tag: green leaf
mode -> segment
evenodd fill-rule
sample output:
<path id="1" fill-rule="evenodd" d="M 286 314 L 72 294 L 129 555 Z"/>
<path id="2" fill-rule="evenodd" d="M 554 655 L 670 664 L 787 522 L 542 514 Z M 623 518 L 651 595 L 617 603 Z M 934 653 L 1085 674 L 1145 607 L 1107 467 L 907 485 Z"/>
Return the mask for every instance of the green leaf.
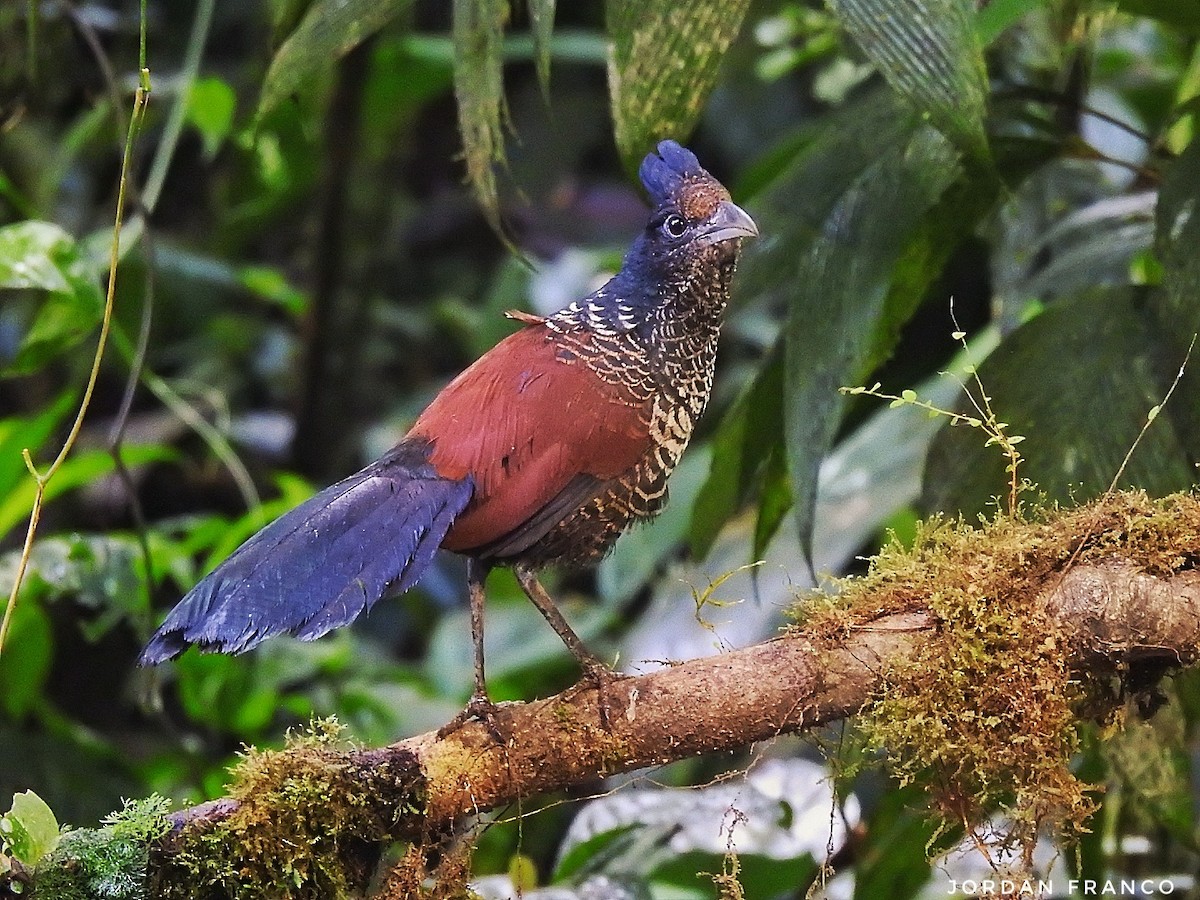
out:
<path id="1" fill-rule="evenodd" d="M 243 659 L 216 654 L 189 653 L 180 658 L 175 665 L 180 703 L 191 721 L 208 725 L 217 731 L 246 736 L 258 736 L 273 721 L 280 704 L 280 695 L 276 685 L 263 678 L 259 656 Z"/>
<path id="2" fill-rule="evenodd" d="M 1163 337 L 1153 327 L 1132 289 L 1095 290 L 1056 304 L 1009 335 L 977 370 L 999 420 L 1008 423 L 1007 434 L 1026 438 L 1019 446 L 1025 460 L 1019 474 L 1032 481 L 1047 499 L 1073 505 L 1105 492 L 1145 424 L 1148 411 L 1161 401 L 1168 385 L 1157 365 Z M 924 501 L 925 508 L 969 515 L 994 509 L 993 497 L 1007 495 L 1006 461 L 996 446 L 985 446 L 986 439 L 977 429 L 944 427 L 932 445 L 926 469 Z M 1159 415 L 1144 434 L 1118 486 L 1143 488 L 1155 496 L 1189 487 L 1193 481 L 1192 464 L 1168 415 Z M 1179 390 L 1171 404 L 1196 406 L 1198 398 Z"/>
<path id="3" fill-rule="evenodd" d="M 684 3 L 673 0 L 608 0 L 606 7 L 607 28 L 613 42 L 609 68 L 609 89 L 618 148 L 628 170 L 635 171 L 643 155 L 663 138 L 685 139 L 693 128 L 716 80 L 721 59 L 738 33 L 749 6 L 749 0 L 694 0 Z"/>
<path id="4" fill-rule="evenodd" d="M 272 31 L 275 38 L 280 41 L 295 28 L 308 3 L 308 0 L 268 0 L 271 16 Z"/>
<path id="5" fill-rule="evenodd" d="M 463 142 L 468 179 L 488 221 L 497 232 L 501 231 L 498 191 L 494 166 L 505 164 L 504 126 L 507 116 L 502 77 L 502 37 L 510 12 L 508 0 L 455 0 L 453 30 L 455 64 L 454 79 L 459 126 Z"/>
<path id="6" fill-rule="evenodd" d="M 604 863 L 609 861 L 614 854 L 630 843 L 630 838 L 635 836 L 634 832 L 640 828 L 639 824 L 631 823 L 598 832 L 583 840 L 568 847 L 559 859 L 552 878 L 553 883 L 560 884 L 579 880 L 588 873 L 597 870 L 603 871 Z"/>
<path id="7" fill-rule="evenodd" d="M 516 853 L 509 859 L 508 875 L 516 890 L 518 895 L 535 890 L 538 883 L 537 867 L 533 860 L 521 853 Z"/>
<path id="8" fill-rule="evenodd" d="M 224 525 L 220 531 L 220 537 L 213 544 L 205 562 L 204 571 L 210 571 L 231 554 L 247 539 L 275 519 L 289 511 L 314 494 L 313 486 L 301 477 L 285 473 L 277 473 L 274 481 L 280 492 L 280 496 L 247 511 L 237 519 Z"/>
<path id="9" fill-rule="evenodd" d="M 289 97 L 307 87 L 315 78 L 329 71 L 332 64 L 352 50 L 368 37 L 392 21 L 411 5 L 411 0 L 317 0 L 309 8 L 299 25 L 283 44 L 272 60 L 265 79 L 256 118 L 260 120 Z"/>
<path id="10" fill-rule="evenodd" d="M 242 267 L 236 274 L 242 286 L 259 297 L 279 306 L 288 313 L 298 318 L 304 314 L 308 307 L 308 297 L 289 283 L 286 277 L 280 270 L 266 266 L 257 266 L 251 265 Z"/>
<path id="11" fill-rule="evenodd" d="M 752 561 L 762 560 L 770 543 L 783 523 L 788 513 L 794 507 L 790 479 L 788 475 L 786 456 L 781 446 L 777 444 L 770 456 L 763 480 L 763 484 L 751 556 Z"/>
<path id="12" fill-rule="evenodd" d="M 71 490 L 90 483 L 112 472 L 115 467 L 113 457 L 106 451 L 95 450 L 82 453 L 69 457 L 46 486 L 44 501 L 48 502 Z M 5 496 L 0 497 L 0 535 L 5 534 L 19 523 L 28 518 L 37 488 L 32 478 L 28 478 Z M 130 445 L 122 448 L 123 460 L 130 467 L 158 461 L 167 461 L 177 458 L 177 453 L 173 449 L 158 445 Z"/>
<path id="13" fill-rule="evenodd" d="M 203 142 L 205 155 L 211 159 L 219 150 L 231 131 L 236 107 L 236 94 L 228 83 L 220 78 L 212 76 L 196 80 L 192 86 L 187 105 L 187 120 L 200 132 Z"/>
<path id="14" fill-rule="evenodd" d="M 708 477 L 697 497 L 693 512 L 690 535 L 691 551 L 698 560 L 707 556 L 721 528 L 747 500 L 758 481 L 764 464 L 774 448 L 783 445 L 783 352 L 780 343 L 755 378 L 724 416 L 712 442 L 712 461 Z"/>
<path id="15" fill-rule="evenodd" d="M 552 51 L 551 40 L 553 35 L 555 10 L 557 0 L 527 0 L 528 11 L 534 43 L 534 57 L 537 74 L 544 98 L 549 99 L 550 69 Z"/>
<path id="16" fill-rule="evenodd" d="M 1193 337 L 1200 329 L 1200 258 L 1195 249 L 1200 245 L 1200 215 L 1196 211 L 1196 199 L 1200 194 L 1200 140 L 1194 139 L 1166 173 L 1160 193 L 1156 213 L 1155 251 L 1162 264 L 1161 289 L 1150 292 L 1150 306 L 1164 344 L 1171 348 L 1163 363 L 1171 369 L 1163 374 L 1171 378 L 1184 358 Z M 1188 399 L 1200 396 L 1200 341 L 1197 342 L 1175 398 L 1165 407 L 1166 416 L 1179 431 L 1192 459 L 1200 462 L 1200 403 Z"/>
<path id="17" fill-rule="evenodd" d="M 149 613 L 145 563 L 141 542 L 133 535 L 116 532 L 98 533 L 71 533 L 40 537 L 33 547 L 26 576 L 25 595 L 35 596 L 40 603 L 48 604 L 62 597 L 69 597 L 79 614 L 75 616 L 77 627 L 88 641 L 95 642 L 117 625 L 132 622 L 135 628 L 146 626 Z M 150 552 L 150 563 L 157 583 L 167 576 L 191 583 L 193 567 L 181 544 L 159 531 L 150 531 L 146 536 Z M 8 574 L 0 567 L 0 582 Z"/>
<path id="18" fill-rule="evenodd" d="M 893 88 L 965 153 L 982 161 L 989 157 L 984 129 L 988 85 L 981 47 L 975 32 L 974 5 L 970 0 L 828 0 L 832 10 Z"/>
<path id="19" fill-rule="evenodd" d="M 810 543 L 819 465 L 837 433 L 845 403 L 837 388 L 859 382 L 885 357 L 919 296 L 892 295 L 893 284 L 919 282 L 902 263 L 912 242 L 923 240 L 926 216 L 958 175 L 955 149 L 933 129 L 917 124 L 887 92 L 878 92 L 844 108 L 831 121 L 822 137 L 811 145 L 755 207 L 766 245 L 747 259 L 743 289 L 749 294 L 759 292 L 787 303 L 791 313 L 785 332 L 783 421 L 792 491 L 802 542 Z M 926 281 L 936 272 L 924 271 Z"/>
<path id="20" fill-rule="evenodd" d="M 366 126 L 363 130 L 361 155 L 368 160 L 390 159 L 397 146 L 410 138 L 420 115 L 430 101 L 450 93 L 453 88 L 453 44 L 449 35 L 418 35 L 405 33 L 381 35 L 372 48 L 369 76 L 363 88 L 361 117 Z"/>
<path id="21" fill-rule="evenodd" d="M 53 639 L 50 621 L 40 602 L 26 590 L 19 599 L 13 613 L 11 628 L 0 661 L 0 701 L 12 720 L 20 720 L 37 705 L 51 668 L 53 652 Z M 4 753 L 0 749 L 0 760 Z"/>
<path id="22" fill-rule="evenodd" d="M 73 407 L 75 402 L 74 392 L 68 392 L 63 394 L 31 418 L 15 417 L 0 420 L 0 498 L 9 495 L 20 482 L 31 477 L 24 461 L 22 451 L 28 449 L 35 458 L 47 440 Z"/>
<path id="23" fill-rule="evenodd" d="M 992 0 L 985 5 L 980 6 L 976 15 L 975 30 L 980 44 L 985 47 L 990 46 L 1002 33 L 1029 13 L 1044 6 L 1043 0 Z"/>
<path id="24" fill-rule="evenodd" d="M 744 888 L 746 897 L 773 897 L 786 896 L 789 891 L 803 895 L 817 874 L 818 866 L 808 854 L 789 859 L 778 859 L 757 854 L 738 852 L 738 881 Z M 699 851 L 691 851 L 671 856 L 652 873 L 651 883 L 668 887 L 661 894 L 672 897 L 680 896 L 674 890 L 687 890 L 698 884 L 700 879 L 722 872 L 727 860 L 722 854 Z M 713 897 L 711 886 L 707 891 L 699 892 L 698 897 Z"/>
<path id="25" fill-rule="evenodd" d="M 1176 346 L 1186 347 L 1192 334 L 1200 328 L 1200 255 L 1195 251 L 1200 245 L 1200 216 L 1196 210 L 1196 199 L 1200 194 L 1200 139 L 1193 139 L 1184 152 L 1172 165 L 1163 181 L 1156 212 L 1156 249 L 1163 267 L 1162 282 L 1165 292 L 1157 297 L 1155 305 L 1166 332 L 1173 335 Z"/>
<path id="26" fill-rule="evenodd" d="M 77 343 L 97 326 L 103 313 L 104 298 L 99 285 L 99 272 L 89 264 L 73 237 L 55 224 L 38 221 L 25 221 L 0 228 L 0 288 L 43 290 L 48 294 L 7 372 L 23 375 L 36 370 L 48 359 Z"/>
<path id="27" fill-rule="evenodd" d="M 53 292 L 71 292 L 71 279 L 62 264 L 63 251 L 73 248 L 74 239 L 56 224 L 39 221 L 25 221 L 0 228 L 0 288 L 25 289 L 40 289 Z"/>
<path id="28" fill-rule="evenodd" d="M 1153 18 L 1184 31 L 1193 36 L 1200 36 L 1200 4 L 1192 0 L 1118 0 L 1117 7 L 1127 13 Z"/>
<path id="29" fill-rule="evenodd" d="M 38 795 L 31 791 L 14 794 L 11 810 L 0 821 L 0 836 L 11 851 L 11 855 L 28 866 L 33 866 L 58 843 L 60 836 L 59 825 L 51 809 Z"/>
<path id="30" fill-rule="evenodd" d="M 857 867 L 853 896 L 865 900 L 881 897 L 898 900 L 919 896 L 922 888 L 929 882 L 930 866 L 927 850 L 930 842 L 936 837 L 935 824 L 923 811 L 926 787 L 912 785 L 884 793 L 867 826 L 872 837 L 872 847 Z"/>

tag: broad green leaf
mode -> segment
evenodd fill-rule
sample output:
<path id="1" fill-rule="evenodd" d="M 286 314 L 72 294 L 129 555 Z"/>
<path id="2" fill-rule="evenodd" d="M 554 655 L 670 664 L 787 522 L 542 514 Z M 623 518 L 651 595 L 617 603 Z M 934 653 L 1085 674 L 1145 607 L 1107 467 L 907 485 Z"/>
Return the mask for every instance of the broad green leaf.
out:
<path id="1" fill-rule="evenodd" d="M 303 478 L 286 473 L 278 473 L 274 480 L 280 492 L 279 496 L 248 511 L 232 522 L 226 523 L 220 531 L 220 538 L 213 543 L 205 561 L 204 572 L 210 571 L 226 558 L 246 540 L 270 522 L 307 500 L 314 492 L 312 485 Z"/>
<path id="2" fill-rule="evenodd" d="M 930 880 L 929 843 L 937 838 L 936 825 L 925 812 L 927 787 L 921 785 L 910 785 L 901 789 L 883 792 L 867 826 L 872 837 L 871 851 L 865 855 L 855 870 L 856 874 L 853 897 L 857 900 L 874 900 L 883 896 L 893 900 L 906 900 L 921 895 L 921 890 Z"/>
<path id="3" fill-rule="evenodd" d="M 746 897 L 773 897 L 786 896 L 789 891 L 804 895 L 818 873 L 818 866 L 808 854 L 788 859 L 781 859 L 738 851 L 738 881 L 744 888 Z M 724 854 L 712 852 L 690 851 L 671 856 L 652 873 L 651 882 L 666 896 L 677 897 L 676 890 L 686 890 L 697 884 L 699 879 L 720 873 L 727 864 Z M 713 896 L 711 890 L 697 895 L 705 898 Z"/>
<path id="4" fill-rule="evenodd" d="M 309 0 L 269 0 L 269 5 L 271 16 L 272 32 L 277 40 L 281 40 L 294 29 L 309 3 Z"/>
<path id="5" fill-rule="evenodd" d="M 504 571 L 493 573 L 488 584 L 488 610 L 485 645 L 489 694 L 496 700 L 517 699 L 530 690 L 535 681 L 553 686 L 564 678 L 575 679 L 577 670 L 569 654 L 564 655 L 562 642 L 523 595 L 512 576 Z M 459 609 L 441 618 L 433 632 L 422 669 L 432 686 L 442 695 L 465 697 L 470 692 L 473 676 L 469 615 L 467 610 Z M 613 625 L 614 614 L 596 604 L 561 603 L 562 611 L 578 635 L 604 658 L 600 642 L 605 631 Z M 556 596 L 555 587 L 549 586 L 552 596 Z"/>
<path id="6" fill-rule="evenodd" d="M 291 315 L 298 317 L 304 314 L 308 307 L 308 297 L 302 292 L 293 287 L 282 272 L 275 268 L 251 265 L 243 267 L 235 273 L 242 286 L 259 297 L 278 305 Z"/>
<path id="7" fill-rule="evenodd" d="M 819 463 L 833 442 L 844 406 L 838 388 L 862 381 L 881 360 L 881 334 L 898 331 L 887 319 L 890 292 L 900 258 L 922 224 L 924 216 L 958 174 L 953 147 L 933 130 L 921 127 L 905 142 L 891 145 L 842 196 L 824 222 L 822 235 L 800 253 L 786 334 L 784 419 L 787 451 L 801 539 L 806 548 L 810 542 Z M 905 311 L 910 315 L 914 306 L 909 302 Z"/>
<path id="8" fill-rule="evenodd" d="M 762 559 L 771 541 L 775 536 L 793 505 L 790 477 L 787 470 L 786 453 L 781 445 L 776 445 L 772 450 L 763 477 L 761 495 L 751 554 L 751 561 Z"/>
<path id="9" fill-rule="evenodd" d="M 246 736 L 260 735 L 272 721 L 280 704 L 280 695 L 277 685 L 262 677 L 260 653 L 245 660 L 216 654 L 188 653 L 175 664 L 180 703 L 191 720 L 208 725 L 217 731 Z"/>
<path id="10" fill-rule="evenodd" d="M 712 461 L 708 477 L 697 497 L 693 511 L 690 535 L 691 551 L 696 558 L 703 559 L 708 553 L 722 526 L 747 501 L 773 448 L 781 445 L 783 438 L 783 352 L 780 343 L 751 383 L 724 416 L 712 442 Z"/>
<path id="11" fill-rule="evenodd" d="M 828 0 L 831 9 L 895 90 L 965 153 L 982 161 L 989 158 L 984 123 L 988 85 L 981 47 L 975 32 L 974 3 L 969 0 Z"/>
<path id="12" fill-rule="evenodd" d="M 675 0 L 608 0 L 606 7 L 607 28 L 612 40 L 609 69 L 609 88 L 618 149 L 629 171 L 635 170 L 643 155 L 663 138 L 684 139 L 693 128 L 714 84 L 723 55 L 738 34 L 750 0 L 693 0 L 684 4 Z"/>
<path id="13" fill-rule="evenodd" d="M 35 457 L 46 441 L 71 410 L 75 402 L 74 392 L 66 392 L 32 417 L 16 417 L 0 420 L 0 497 L 8 495 L 22 479 L 31 478 L 21 453 L 27 448 Z"/>
<path id="14" fill-rule="evenodd" d="M 1068 504 L 1086 500 L 1106 491 L 1140 433 L 1151 408 L 1161 402 L 1167 386 L 1158 364 L 1162 340 L 1130 289 L 1095 290 L 1054 305 L 1015 331 L 979 366 L 978 375 L 1007 434 L 1026 438 L 1017 446 L 1025 460 L 1019 475 L 1032 481 L 1047 499 Z M 926 469 L 923 504 L 929 509 L 969 515 L 995 509 L 993 498 L 1008 496 L 1006 462 L 998 447 L 985 445 L 987 438 L 978 428 L 945 427 L 932 445 Z M 1117 486 L 1142 488 L 1156 496 L 1191 486 L 1194 476 L 1190 460 L 1168 415 L 1159 415 L 1145 433 Z M 1171 403 L 1196 405 L 1196 397 L 1179 391 Z"/>
<path id="15" fill-rule="evenodd" d="M 382 35 L 372 48 L 370 74 L 365 83 L 361 100 L 363 121 L 366 125 L 362 132 L 362 157 L 371 160 L 389 159 L 395 152 L 396 146 L 409 140 L 421 112 L 432 99 L 446 95 L 453 90 L 453 42 L 449 35 L 417 35 L 405 33 Z M 434 41 L 438 42 L 436 48 L 429 45 Z"/>
<path id="16" fill-rule="evenodd" d="M 1163 267 L 1163 295 L 1157 299 L 1155 306 L 1167 334 L 1172 336 L 1176 346 L 1186 347 L 1193 332 L 1200 328 L 1200 252 L 1200 215 L 1197 211 L 1197 199 L 1200 195 L 1200 138 L 1193 141 L 1167 172 L 1160 193 L 1156 213 L 1156 250 Z"/>
<path id="17" fill-rule="evenodd" d="M 23 374 L 37 369 L 45 360 L 78 342 L 95 328 L 102 316 L 104 300 L 99 284 L 99 272 L 91 266 L 80 252 L 75 239 L 56 224 L 38 221 L 25 221 L 0 228 L 0 288 L 43 290 L 47 295 L 8 371 Z"/>
<path id="18" fill-rule="evenodd" d="M 1001 183 L 991 178 L 989 170 L 976 170 L 965 174 L 947 188 L 921 218 L 896 261 L 884 313 L 877 322 L 870 350 L 867 355 L 867 366 L 874 367 L 887 359 L 899 340 L 901 328 L 919 308 L 930 286 L 941 274 L 952 255 L 993 207 L 1001 193 Z M 946 305 L 946 327 L 950 327 L 949 298 L 940 298 Z"/>
<path id="19" fill-rule="evenodd" d="M 986 48 L 1007 29 L 1029 13 L 1044 6 L 1043 0 L 993 0 L 985 5 L 980 6 L 976 15 L 975 30 L 980 44 Z"/>
<path id="20" fill-rule="evenodd" d="M 68 458 L 47 485 L 43 501 L 48 502 L 69 491 L 90 483 L 112 472 L 115 467 L 113 457 L 106 451 L 95 450 L 81 453 Z M 15 489 L 0 498 L 0 535 L 6 534 L 14 527 L 28 518 L 34 499 L 36 487 L 31 476 L 17 485 Z M 168 461 L 177 457 L 176 451 L 159 445 L 130 445 L 122 448 L 123 458 L 128 467 L 159 461 Z"/>
<path id="21" fill-rule="evenodd" d="M 187 114 L 188 122 L 199 131 L 203 141 L 205 155 L 210 158 L 215 156 L 230 133 L 233 125 L 236 106 L 236 95 L 228 83 L 219 77 L 211 76 L 195 80 L 188 98 Z"/>
<path id="22" fill-rule="evenodd" d="M 519 852 L 512 855 L 509 861 L 508 870 L 508 875 L 519 896 L 535 890 L 538 883 L 537 865 L 527 856 Z"/>
<path id="23" fill-rule="evenodd" d="M 0 660 L 0 705 L 14 721 L 20 721 L 37 703 L 51 668 L 53 652 L 53 638 L 50 621 L 40 602 L 26 591 L 19 599 L 13 613 L 11 627 Z M 5 587 L 9 587 L 11 582 L 6 580 Z M 0 748 L 0 761 L 4 751 Z"/>
<path id="24" fill-rule="evenodd" d="M 1192 0 L 1118 0 L 1117 7 L 1125 12 L 1157 19 L 1166 24 L 1182 30 L 1193 36 L 1200 36 L 1200 4 Z"/>
<path id="25" fill-rule="evenodd" d="M 810 543 L 818 468 L 838 429 L 844 405 L 838 387 L 857 383 L 888 355 L 899 326 L 911 313 L 922 292 L 913 272 L 898 266 L 912 242 L 924 240 L 926 216 L 958 174 L 955 149 L 934 130 L 920 125 L 888 91 L 877 91 L 841 109 L 829 122 L 825 130 L 753 206 L 763 237 L 746 259 L 742 291 L 789 305 L 790 317 L 785 333 L 783 417 L 792 490 L 802 542 Z M 892 295 L 897 279 L 910 285 L 913 296 Z"/>
<path id="26" fill-rule="evenodd" d="M 510 14 L 509 0 L 454 0 L 453 38 L 455 63 L 454 80 L 460 130 L 463 142 L 468 179 L 489 222 L 497 232 L 501 231 L 498 191 L 494 166 L 505 164 L 504 126 L 507 116 L 502 77 L 502 37 Z"/>
<path id="27" fill-rule="evenodd" d="M 14 794 L 11 810 L 0 819 L 0 836 L 9 847 L 13 856 L 28 866 L 33 866 L 57 844 L 60 836 L 59 825 L 50 807 L 33 790 Z"/>
<path id="28" fill-rule="evenodd" d="M 317 0 L 309 8 L 299 25 L 283 44 L 272 60 L 265 79 L 257 113 L 259 121 L 287 98 L 302 90 L 318 76 L 329 71 L 331 65 L 357 46 L 368 37 L 392 21 L 411 5 L 411 0 Z"/>
<path id="29" fill-rule="evenodd" d="M 134 535 L 119 532 L 71 533 L 39 537 L 32 550 L 20 604 L 23 608 L 31 599 L 46 605 L 67 596 L 77 609 L 87 611 L 75 617 L 79 629 L 87 641 L 97 641 L 117 625 L 133 622 L 135 627 L 146 625 L 149 615 L 145 557 L 142 542 Z M 193 565 L 181 543 L 156 530 L 151 530 L 146 537 L 155 584 L 168 577 L 191 584 Z M 12 575 L 0 566 L 0 583 Z M 0 666 L 8 655 L 7 647 Z"/>
<path id="30" fill-rule="evenodd" d="M 770 898 L 800 894 L 818 870 L 813 858 L 844 845 L 848 828 L 858 820 L 858 800 L 851 796 L 842 804 L 834 797 L 827 768 L 805 759 L 774 759 L 738 778 L 683 791 L 665 786 L 597 798 L 585 805 L 568 829 L 561 852 L 572 864 L 570 883 L 578 884 L 591 872 L 623 873 L 640 881 L 679 886 L 660 895 L 674 897 L 708 873 L 720 872 L 730 842 L 722 821 L 732 805 L 753 825 L 736 833 L 739 879 L 747 897 Z M 579 859 L 579 849 L 590 848 L 590 858 Z M 618 829 L 618 837 L 604 839 Z"/>
<path id="31" fill-rule="evenodd" d="M 55 292 L 70 292 L 71 282 L 62 265 L 64 251 L 69 252 L 74 243 L 73 238 L 58 226 L 48 222 L 25 221 L 0 228 L 0 288 L 25 289 L 39 289 Z"/>
<path id="32" fill-rule="evenodd" d="M 549 98 L 551 52 L 551 40 L 553 35 L 556 4 L 557 0 L 527 0 L 528 11 L 534 44 L 534 56 L 537 74 L 544 97 Z"/>
<path id="33" fill-rule="evenodd" d="M 605 863 L 618 854 L 636 838 L 636 831 L 640 829 L 638 823 L 631 823 L 604 830 L 562 848 L 553 876 L 553 881 L 559 884 L 579 880 L 589 872 L 603 870 Z"/>
<path id="34" fill-rule="evenodd" d="M 1155 251 L 1162 264 L 1162 288 L 1150 293 L 1150 300 L 1159 333 L 1171 351 L 1163 354 L 1164 376 L 1172 378 L 1183 360 L 1194 335 L 1200 330 L 1200 236 L 1200 214 L 1196 210 L 1197 199 L 1200 195 L 1200 140 L 1194 140 L 1168 171 L 1160 191 L 1156 215 Z M 1166 415 L 1179 431 L 1192 460 L 1200 461 L 1200 404 L 1195 398 L 1200 397 L 1200 340 L 1198 340 L 1179 388 L 1179 393 L 1165 409 Z"/>

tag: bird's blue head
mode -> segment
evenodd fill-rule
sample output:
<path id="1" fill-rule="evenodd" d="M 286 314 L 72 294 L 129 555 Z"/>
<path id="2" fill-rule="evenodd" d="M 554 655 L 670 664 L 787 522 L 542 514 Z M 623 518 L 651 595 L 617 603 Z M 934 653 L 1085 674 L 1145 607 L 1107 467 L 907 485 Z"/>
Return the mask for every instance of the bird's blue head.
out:
<path id="1" fill-rule="evenodd" d="M 639 176 L 653 204 L 658 206 L 677 198 L 685 180 L 713 180 L 709 173 L 701 167 L 696 155 L 673 140 L 664 140 L 658 144 L 657 150 L 648 154 L 641 163 Z"/>
<path id="2" fill-rule="evenodd" d="M 703 168 L 693 153 L 672 140 L 663 140 L 641 163 L 639 174 L 653 207 L 646 229 L 635 242 L 625 260 L 624 270 L 627 275 L 660 282 L 675 282 L 705 264 L 725 270 L 736 258 L 741 239 L 756 236 L 759 232 L 750 216 L 733 203 L 726 188 Z"/>

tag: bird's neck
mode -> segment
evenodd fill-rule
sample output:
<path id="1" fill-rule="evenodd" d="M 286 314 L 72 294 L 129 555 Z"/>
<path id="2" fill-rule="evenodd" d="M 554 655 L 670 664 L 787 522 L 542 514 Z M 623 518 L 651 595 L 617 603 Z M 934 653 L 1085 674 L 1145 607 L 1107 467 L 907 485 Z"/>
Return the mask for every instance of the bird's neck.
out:
<path id="1" fill-rule="evenodd" d="M 730 255 L 725 259 L 655 273 L 654 278 L 628 267 L 622 269 L 603 286 L 582 300 L 574 302 L 550 318 L 562 328 L 580 328 L 603 335 L 629 334 L 649 346 L 685 341 L 716 339 L 729 298 L 736 257 Z"/>

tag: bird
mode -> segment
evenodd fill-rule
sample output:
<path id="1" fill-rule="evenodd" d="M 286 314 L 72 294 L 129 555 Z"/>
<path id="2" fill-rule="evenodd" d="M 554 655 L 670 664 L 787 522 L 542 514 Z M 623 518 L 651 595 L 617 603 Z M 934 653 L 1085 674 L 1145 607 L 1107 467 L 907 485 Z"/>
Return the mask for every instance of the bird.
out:
<path id="1" fill-rule="evenodd" d="M 397 446 L 360 471 L 321 491 L 254 534 L 183 597 L 147 642 L 137 661 L 146 667 L 174 659 L 190 646 L 237 655 L 280 633 L 308 642 L 353 621 L 383 598 L 399 595 L 417 584 L 439 548 L 465 556 L 474 654 L 474 690 L 463 715 L 485 717 L 492 708 L 484 677 L 483 634 L 486 577 L 497 566 L 511 567 L 521 588 L 574 655 L 586 677 L 601 686 L 616 675 L 574 632 L 538 579 L 545 566 L 587 567 L 601 560 L 624 530 L 659 513 L 667 501 L 667 479 L 679 461 L 710 398 L 721 326 L 743 240 L 759 235 L 756 224 L 689 149 L 665 139 L 644 157 L 638 172 L 652 207 L 646 226 L 634 239 L 617 273 L 593 292 L 548 316 L 509 311 L 520 327 L 457 376 L 432 400 Z"/>

